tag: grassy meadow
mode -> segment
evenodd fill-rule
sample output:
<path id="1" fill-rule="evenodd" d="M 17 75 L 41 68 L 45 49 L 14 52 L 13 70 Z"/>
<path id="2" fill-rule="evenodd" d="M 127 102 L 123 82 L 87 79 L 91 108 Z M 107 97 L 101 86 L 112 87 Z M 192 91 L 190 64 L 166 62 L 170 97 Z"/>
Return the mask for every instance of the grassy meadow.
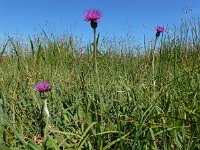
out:
<path id="1" fill-rule="evenodd" d="M 80 50 L 72 35 L 61 40 L 55 36 L 49 36 L 43 32 L 43 34 L 34 38 L 30 38 L 27 43 L 22 44 L 17 39 L 9 37 L 5 44 L 1 45 L 0 58 L 0 149 L 4 150 L 9 149 L 14 150 L 23 149 L 38 150 L 42 149 L 55 150 L 72 150 L 77 149 L 94 150 L 114 150 L 118 149 L 123 150 L 133 149 L 137 150 L 160 149 L 168 150 L 172 149 L 177 150 L 193 150 L 200 149 L 200 24 L 199 20 L 189 20 L 183 22 L 179 27 L 175 27 L 167 32 L 160 36 L 154 47 L 154 40 L 150 41 L 145 40 L 144 48 L 134 52 L 128 50 L 124 51 L 124 47 L 129 48 L 128 39 L 121 42 L 113 42 L 102 46 L 103 41 L 98 41 L 97 65 L 98 69 L 98 73 L 95 72 L 94 61 L 92 46 L 85 47 L 84 51 Z M 45 115 L 43 112 L 43 104 L 39 94 L 34 91 L 34 85 L 42 81 L 47 81 L 51 84 L 52 88 L 48 95 L 48 105 L 50 116 L 48 125 L 47 140 L 43 142 L 45 122 Z M 153 35 L 151 39 L 156 39 Z"/>

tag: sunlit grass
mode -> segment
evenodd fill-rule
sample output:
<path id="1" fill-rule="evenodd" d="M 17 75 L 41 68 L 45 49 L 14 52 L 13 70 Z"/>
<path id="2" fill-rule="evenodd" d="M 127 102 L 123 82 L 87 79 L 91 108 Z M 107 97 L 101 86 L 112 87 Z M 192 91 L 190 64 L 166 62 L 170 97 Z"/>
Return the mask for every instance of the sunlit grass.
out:
<path id="1" fill-rule="evenodd" d="M 150 56 L 151 48 L 148 46 L 146 52 L 137 53 L 137 55 L 121 50 L 117 51 L 117 43 L 112 43 L 114 50 L 109 47 L 98 47 L 103 53 L 97 53 L 98 71 L 98 80 L 93 65 L 93 55 L 89 45 L 84 54 L 80 54 L 74 45 L 73 37 L 68 40 L 60 41 L 55 38 L 47 37 L 45 43 L 40 36 L 35 40 L 30 38 L 28 51 L 14 39 L 9 38 L 6 47 L 2 47 L 0 63 L 0 149 L 12 148 L 13 149 L 127 149 L 200 149 L 200 128 L 199 123 L 200 105 L 199 101 L 200 97 L 200 64 L 199 33 L 200 29 L 198 21 L 193 21 L 193 24 L 184 23 L 171 34 L 166 33 L 158 42 L 158 48 L 155 53 L 154 62 L 154 76 L 152 73 L 152 60 Z M 52 89 L 49 93 L 48 102 L 48 106 L 50 114 L 50 119 L 49 128 L 46 145 L 42 145 L 43 129 L 45 126 L 45 121 L 42 116 L 43 114 L 42 102 L 39 95 L 33 89 L 35 84 L 42 81 L 48 81 L 52 84 Z M 153 78 L 155 81 L 155 88 L 152 84 Z M 126 41 L 119 44 L 126 46 Z"/>

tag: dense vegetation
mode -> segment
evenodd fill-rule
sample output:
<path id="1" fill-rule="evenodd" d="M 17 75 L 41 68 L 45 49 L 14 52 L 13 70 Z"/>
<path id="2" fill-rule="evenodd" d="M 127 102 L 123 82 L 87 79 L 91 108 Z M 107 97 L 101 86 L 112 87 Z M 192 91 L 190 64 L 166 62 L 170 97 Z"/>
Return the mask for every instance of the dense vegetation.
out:
<path id="1" fill-rule="evenodd" d="M 169 34 L 167 32 L 160 36 L 154 54 L 154 44 L 149 44 L 146 42 L 145 46 L 141 52 L 137 49 L 137 53 L 134 54 L 131 48 L 128 52 L 126 40 L 118 44 L 113 41 L 102 46 L 103 42 L 99 41 L 99 52 L 97 55 L 98 73 L 95 72 L 93 54 L 90 45 L 83 51 L 77 48 L 77 45 L 72 37 L 63 38 L 60 40 L 44 33 L 41 35 L 30 40 L 25 46 L 15 39 L 10 37 L 5 44 L 1 46 L 0 65 L 0 149 L 120 149 L 124 150 L 131 149 L 163 149 L 167 150 L 172 149 L 200 149 L 200 33 L 200 27 L 199 20 L 182 22 L 182 25 L 173 29 Z M 47 141 L 43 144 L 43 129 L 45 125 L 43 107 L 39 94 L 33 90 L 35 84 L 42 81 L 48 81 L 52 85 L 52 89 L 48 94 L 48 106 L 50 113 Z M 123 47 L 126 47 L 126 51 L 123 51 Z"/>

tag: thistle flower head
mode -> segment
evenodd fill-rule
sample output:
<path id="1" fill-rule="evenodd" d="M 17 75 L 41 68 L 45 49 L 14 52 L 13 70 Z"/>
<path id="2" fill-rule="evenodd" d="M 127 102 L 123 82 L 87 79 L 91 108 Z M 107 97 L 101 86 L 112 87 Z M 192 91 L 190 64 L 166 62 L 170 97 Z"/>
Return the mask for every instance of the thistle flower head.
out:
<path id="1" fill-rule="evenodd" d="M 161 33 L 165 31 L 164 27 L 158 26 L 155 28 L 157 32 L 161 32 Z"/>
<path id="2" fill-rule="evenodd" d="M 156 37 L 159 37 L 161 35 L 159 34 L 165 32 L 165 31 L 164 27 L 158 26 L 155 28 L 157 32 L 156 35 Z"/>
<path id="3" fill-rule="evenodd" d="M 34 88 L 35 91 L 41 93 L 47 92 L 51 90 L 51 87 L 49 83 L 47 82 L 41 82 L 37 84 L 36 84 Z"/>
<path id="4" fill-rule="evenodd" d="M 88 22 L 91 21 L 95 22 L 99 21 L 102 17 L 101 11 L 96 9 L 89 9 L 91 10 L 87 10 L 84 14 L 84 20 Z"/>

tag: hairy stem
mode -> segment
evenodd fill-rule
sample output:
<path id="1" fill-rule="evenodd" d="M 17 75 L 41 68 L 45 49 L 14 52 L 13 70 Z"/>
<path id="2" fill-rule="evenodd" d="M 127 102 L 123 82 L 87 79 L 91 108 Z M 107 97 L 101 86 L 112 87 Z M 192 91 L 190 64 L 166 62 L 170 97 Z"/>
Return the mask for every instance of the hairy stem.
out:
<path id="1" fill-rule="evenodd" d="M 48 123 L 50 115 L 49 112 L 47 105 L 47 100 L 45 97 L 44 102 L 44 111 L 46 115 L 46 125 L 44 131 L 44 141 L 48 140 L 47 139 Z"/>

